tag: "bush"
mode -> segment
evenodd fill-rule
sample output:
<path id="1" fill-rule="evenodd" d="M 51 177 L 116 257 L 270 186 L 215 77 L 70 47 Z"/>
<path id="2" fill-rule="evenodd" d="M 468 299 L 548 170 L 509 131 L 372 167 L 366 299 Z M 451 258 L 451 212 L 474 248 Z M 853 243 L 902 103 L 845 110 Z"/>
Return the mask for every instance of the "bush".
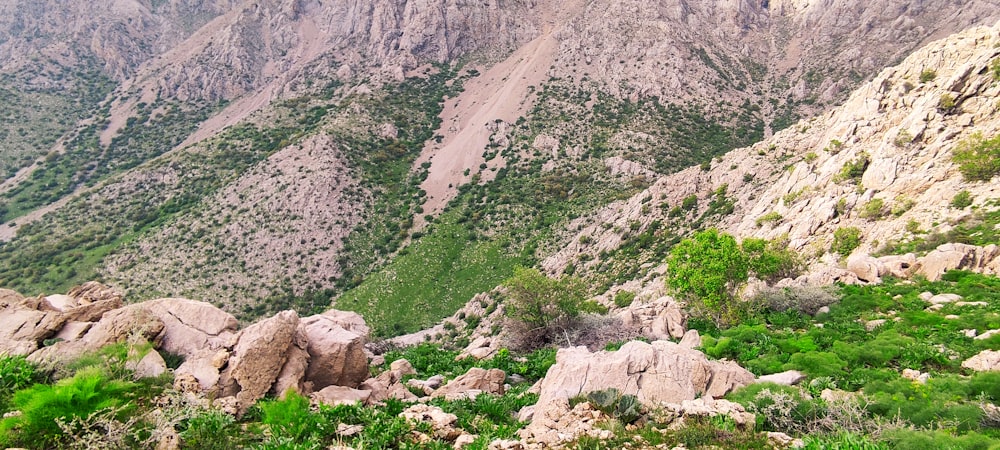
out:
<path id="1" fill-rule="evenodd" d="M 838 174 L 833 178 L 834 182 L 850 181 L 855 182 L 861 178 L 870 163 L 870 159 L 868 153 L 862 153 L 856 158 L 845 163 Z"/>
<path id="2" fill-rule="evenodd" d="M 953 208 L 959 209 L 963 209 L 973 204 L 973 199 L 971 193 L 966 190 L 962 190 L 955 195 L 952 200 L 950 204 Z"/>
<path id="3" fill-rule="evenodd" d="M 990 71 L 992 74 L 994 80 L 1000 81 L 1000 57 L 999 57 L 992 60 L 990 66 Z"/>
<path id="4" fill-rule="evenodd" d="M 15 392 L 27 388 L 39 380 L 35 365 L 29 362 L 22 356 L 16 356 L 0 355 L 0 413 L 8 411 L 7 407 L 8 403 Z"/>
<path id="5" fill-rule="evenodd" d="M 880 219 L 885 216 L 885 203 L 883 199 L 877 198 L 873 198 L 864 204 L 858 214 L 862 218 L 874 221 Z"/>
<path id="6" fill-rule="evenodd" d="M 259 408 L 262 414 L 261 422 L 271 431 L 271 439 L 277 439 L 284 438 L 300 444 L 311 442 L 317 442 L 317 448 L 320 437 L 327 434 L 328 424 L 321 415 L 311 413 L 309 399 L 291 390 L 286 393 L 285 399 L 267 401 L 260 403 Z"/>
<path id="7" fill-rule="evenodd" d="M 737 390 L 726 397 L 730 400 L 742 404 L 748 411 L 756 414 L 758 425 L 764 429 L 774 431 L 782 431 L 809 432 L 814 431 L 815 423 L 825 416 L 825 412 L 820 401 L 809 399 L 798 387 L 782 386 L 772 383 L 756 383 Z"/>
<path id="8" fill-rule="evenodd" d="M 641 417 L 641 405 L 636 395 L 622 394 L 615 388 L 610 388 L 605 390 L 593 391 L 587 394 L 587 400 L 594 408 L 599 410 L 608 416 L 618 420 L 624 424 L 629 424 L 634 422 Z"/>
<path id="9" fill-rule="evenodd" d="M 207 410 L 189 419 L 180 434 L 185 448 L 189 448 L 205 450 L 226 450 L 240 447 L 241 438 L 244 434 L 234 417 L 217 410 Z"/>
<path id="10" fill-rule="evenodd" d="M 836 290 L 833 286 L 792 286 L 781 288 L 766 288 L 758 294 L 767 308 L 775 312 L 796 311 L 811 316 L 816 314 L 820 308 L 837 303 Z"/>
<path id="11" fill-rule="evenodd" d="M 518 267 L 514 269 L 514 275 L 503 284 L 507 291 L 506 315 L 513 323 L 512 333 L 520 342 L 520 347 L 527 349 L 543 346 L 551 342 L 572 325 L 572 321 L 580 314 L 582 305 L 586 295 L 586 286 L 579 278 L 564 276 L 557 280 L 549 278 L 537 270 Z"/>
<path id="12" fill-rule="evenodd" d="M 919 82 L 924 83 L 932 81 L 936 78 L 936 70 L 927 68 L 922 71 L 919 76 Z"/>
<path id="13" fill-rule="evenodd" d="M 673 247 L 667 261 L 668 286 L 683 295 L 694 298 L 704 303 L 706 307 L 716 312 L 722 312 L 726 306 L 733 298 L 738 287 L 749 278 L 749 267 L 747 258 L 734 237 L 713 228 L 696 234 L 691 238 L 685 239 Z"/>
<path id="14" fill-rule="evenodd" d="M 614 297 L 614 302 L 617 307 L 624 308 L 630 306 L 634 300 L 636 296 L 636 294 L 630 291 L 621 290 L 617 292 Z"/>
<path id="15" fill-rule="evenodd" d="M 834 239 L 830 250 L 842 256 L 847 256 L 860 245 L 861 239 L 861 230 L 855 227 L 842 227 L 834 231 Z"/>
<path id="16" fill-rule="evenodd" d="M 774 210 L 759 217 L 755 221 L 755 226 L 760 227 L 766 223 L 774 223 L 782 220 L 783 216 L 779 213 Z"/>
<path id="17" fill-rule="evenodd" d="M 957 144 L 952 153 L 952 162 L 959 166 L 959 170 L 966 181 L 988 181 L 1000 173 L 1000 135 L 987 139 L 981 133 L 977 132 Z"/>
<path id="18" fill-rule="evenodd" d="M 943 93 L 940 98 L 938 105 L 938 109 L 945 114 L 949 114 L 955 111 L 957 104 L 955 97 L 949 93 Z"/>

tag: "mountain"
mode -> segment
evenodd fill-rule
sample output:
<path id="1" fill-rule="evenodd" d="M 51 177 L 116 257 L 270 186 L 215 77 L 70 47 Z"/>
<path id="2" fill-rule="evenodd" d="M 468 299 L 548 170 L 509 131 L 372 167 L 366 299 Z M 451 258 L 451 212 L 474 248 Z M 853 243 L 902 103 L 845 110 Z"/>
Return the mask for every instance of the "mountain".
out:
<path id="1" fill-rule="evenodd" d="M 81 3 L 4 1 L 0 35 L 6 113 L 3 160 L 8 176 L 0 187 L 1 284 L 29 293 L 60 291 L 84 279 L 99 278 L 124 290 L 130 300 L 175 295 L 206 299 L 247 320 L 284 307 L 323 309 L 335 297 L 337 307 L 360 310 L 380 335 L 395 334 L 429 325 L 509 276 L 514 265 L 531 265 L 555 254 L 544 266 L 562 271 L 596 211 L 667 183 L 658 178 L 706 162 L 722 178 L 720 163 L 709 160 L 772 135 L 788 136 L 795 120 L 825 111 L 878 71 L 933 39 L 1000 18 L 996 2 L 741 2 L 586 2 L 324 1 L 189 2 L 183 1 Z M 833 167 L 859 151 L 845 134 L 846 152 L 814 159 Z M 805 157 L 811 147 L 792 140 L 779 144 L 791 160 Z M 721 224 L 748 231 L 756 218 L 739 226 L 728 216 Z M 788 223 L 793 242 L 806 226 Z M 806 211 L 791 204 L 782 217 Z M 636 273 L 622 265 L 616 279 Z M 753 169 L 759 183 L 771 176 Z"/>

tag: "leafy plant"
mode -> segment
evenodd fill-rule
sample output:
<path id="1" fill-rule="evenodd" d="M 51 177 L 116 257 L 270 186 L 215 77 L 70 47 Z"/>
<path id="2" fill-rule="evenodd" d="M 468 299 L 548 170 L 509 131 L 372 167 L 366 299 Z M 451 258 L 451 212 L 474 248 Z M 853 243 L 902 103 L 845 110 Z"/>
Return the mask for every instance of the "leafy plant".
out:
<path id="1" fill-rule="evenodd" d="M 642 416 L 641 405 L 636 396 L 629 394 L 623 394 L 615 388 L 610 388 L 603 390 L 593 391 L 587 394 L 587 399 L 593 407 L 614 418 L 625 424 L 629 424 L 634 422 Z"/>
<path id="2" fill-rule="evenodd" d="M 843 256 L 847 256 L 861 244 L 861 230 L 855 227 L 841 227 L 834 231 L 834 239 L 830 249 L 833 252 Z"/>
<path id="3" fill-rule="evenodd" d="M 755 221 L 755 226 L 760 227 L 766 223 L 774 223 L 782 220 L 783 216 L 779 213 L 775 211 L 771 211 L 759 217 Z"/>
<path id="4" fill-rule="evenodd" d="M 613 300 L 616 306 L 623 308 L 627 307 L 632 304 L 636 296 L 634 292 L 623 290 L 619 290 L 615 295 Z"/>
<path id="5" fill-rule="evenodd" d="M 514 269 L 514 275 L 504 283 L 507 293 L 506 315 L 517 325 L 517 330 L 526 343 L 532 342 L 537 346 L 550 342 L 570 326 L 571 321 L 579 315 L 586 293 L 586 288 L 581 279 L 569 276 L 564 276 L 558 280 L 549 278 L 536 269 L 519 267 Z"/>
<path id="6" fill-rule="evenodd" d="M 939 101 L 937 106 L 940 111 L 946 114 L 949 114 L 955 111 L 957 104 L 955 97 L 949 93 L 945 93 L 940 96 Z"/>
<path id="7" fill-rule="evenodd" d="M 210 450 L 227 450 L 240 447 L 245 434 L 233 416 L 217 410 L 212 409 L 203 411 L 187 420 L 179 435 L 186 448 Z"/>
<path id="8" fill-rule="evenodd" d="M 935 69 L 927 68 L 922 71 L 919 76 L 919 82 L 924 83 L 931 81 L 935 79 L 937 75 Z"/>
<path id="9" fill-rule="evenodd" d="M 959 209 L 963 209 L 973 204 L 973 199 L 971 193 L 967 190 L 962 190 L 955 195 L 949 204 L 954 208 Z"/>
<path id="10" fill-rule="evenodd" d="M 836 182 L 850 181 L 855 182 L 861 178 L 870 163 L 870 159 L 867 153 L 862 152 L 854 159 L 845 163 L 833 180 Z"/>
<path id="11" fill-rule="evenodd" d="M 22 356 L 0 355 L 0 412 L 6 412 L 8 403 L 15 392 L 26 388 L 41 380 L 34 364 L 28 361 Z"/>
<path id="12" fill-rule="evenodd" d="M 987 139 L 980 132 L 976 132 L 958 143 L 952 151 L 952 161 L 959 166 L 959 170 L 965 180 L 970 181 L 988 181 L 1000 173 L 1000 135 Z"/>
<path id="13" fill-rule="evenodd" d="M 858 214 L 858 217 L 874 221 L 885 217 L 885 200 L 878 198 L 874 198 L 863 204 Z"/>
<path id="14" fill-rule="evenodd" d="M 56 420 L 68 421 L 85 417 L 96 411 L 128 404 L 129 393 L 135 389 L 135 383 L 111 379 L 97 367 L 89 367 L 81 370 L 71 377 L 60 381 L 53 385 L 39 384 L 15 393 L 12 405 L 22 414 L 9 417 L 0 421 L 0 445 L 9 447 L 44 448 L 52 448 L 58 446 L 63 434 Z"/>

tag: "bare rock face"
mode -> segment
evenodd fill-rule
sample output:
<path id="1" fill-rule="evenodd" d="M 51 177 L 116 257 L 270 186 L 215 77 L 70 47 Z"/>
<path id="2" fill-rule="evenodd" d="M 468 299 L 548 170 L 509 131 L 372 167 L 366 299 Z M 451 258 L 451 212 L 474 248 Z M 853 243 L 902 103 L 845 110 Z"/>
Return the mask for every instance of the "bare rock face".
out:
<path id="1" fill-rule="evenodd" d="M 934 281 L 939 280 L 942 275 L 949 270 L 956 269 L 966 269 L 976 271 L 982 271 L 993 263 L 1000 255 L 1000 249 L 995 245 L 990 245 L 983 247 L 957 243 L 949 243 L 940 246 L 920 259 L 915 268 L 916 273 L 923 275 L 929 280 Z"/>
<path id="2" fill-rule="evenodd" d="M 504 391 L 504 384 L 506 377 L 505 372 L 499 369 L 492 369 L 472 368 L 464 374 L 456 378 L 450 382 L 434 391 L 430 396 L 434 397 L 459 398 L 463 396 L 470 397 L 482 393 L 486 393 L 502 395 Z"/>
<path id="3" fill-rule="evenodd" d="M 294 390 L 301 393 L 308 393 L 312 391 L 312 384 L 305 381 L 305 374 L 309 364 L 310 358 L 307 350 L 308 344 L 308 340 L 300 326 L 296 331 L 291 345 L 288 349 L 287 355 L 287 359 L 272 388 L 271 393 L 277 396 L 282 396 L 290 389 Z"/>
<path id="4" fill-rule="evenodd" d="M 301 326 L 307 338 L 310 363 L 306 373 L 306 379 L 313 384 L 313 388 L 319 390 L 331 385 L 355 387 L 368 378 L 368 360 L 363 348 L 367 340 L 367 329 L 362 320 L 359 324 L 354 318 L 355 314 L 338 312 L 311 316 L 301 320 Z M 343 322 L 342 317 L 351 317 L 351 321 Z"/>
<path id="5" fill-rule="evenodd" d="M 550 442 L 561 427 L 559 420 L 568 410 L 568 399 L 589 392 L 613 388 L 624 394 L 636 395 L 642 404 L 679 403 L 699 397 L 721 397 L 736 388 L 752 383 L 755 379 L 753 374 L 733 363 L 709 361 L 703 353 L 666 341 L 647 343 L 634 341 L 626 344 L 616 352 L 603 351 L 591 353 L 584 347 L 559 349 L 556 362 L 541 382 L 540 397 L 535 409 L 533 421 L 525 431 L 541 441 Z"/>
<path id="6" fill-rule="evenodd" d="M 213 352 L 233 346 L 238 326 L 237 320 L 230 314 L 206 302 L 175 298 L 165 298 L 137 304 L 164 323 L 164 330 L 159 339 L 160 349 L 189 358 L 203 353 L 207 350 Z"/>
<path id="7" fill-rule="evenodd" d="M 123 300 L 123 295 L 118 290 L 95 281 L 88 281 L 79 286 L 74 287 L 69 290 L 66 295 L 76 300 L 78 304 L 87 304 L 105 301 L 117 302 L 120 306 Z"/>
<path id="8" fill-rule="evenodd" d="M 164 324 L 154 315 L 150 313 L 140 304 L 122 307 L 105 313 L 98 322 L 91 327 L 83 337 L 75 341 L 59 342 L 31 354 L 29 359 L 37 363 L 49 363 L 68 360 L 108 345 L 133 339 L 145 340 L 156 345 L 156 339 L 164 329 Z"/>
<path id="9" fill-rule="evenodd" d="M 648 303 L 634 302 L 626 309 L 618 313 L 618 317 L 622 320 L 624 326 L 637 328 L 640 333 L 655 340 L 678 339 L 683 338 L 686 328 L 686 317 L 681 307 L 673 298 L 664 296 Z"/>
<path id="10" fill-rule="evenodd" d="M 36 299 L 27 299 L 12 291 L 0 293 L 4 298 L 5 305 L 0 311 L 0 353 L 19 355 L 28 355 L 38 349 L 41 341 L 55 334 L 65 323 L 61 313 L 54 311 L 41 311 L 37 309 L 41 303 Z"/>
<path id="11" fill-rule="evenodd" d="M 280 312 L 276 315 L 248 327 L 241 332 L 237 343 L 233 350 L 227 369 L 222 375 L 221 384 L 223 395 L 235 395 L 242 412 L 266 394 L 277 379 L 288 357 L 288 350 L 292 346 L 300 318 L 293 310 Z"/>

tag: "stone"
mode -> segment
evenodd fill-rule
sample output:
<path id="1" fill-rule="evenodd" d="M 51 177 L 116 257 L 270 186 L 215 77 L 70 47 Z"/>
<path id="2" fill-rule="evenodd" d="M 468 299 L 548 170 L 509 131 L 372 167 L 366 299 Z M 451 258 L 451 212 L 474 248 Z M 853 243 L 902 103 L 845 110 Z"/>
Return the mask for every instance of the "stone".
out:
<path id="1" fill-rule="evenodd" d="M 150 350 L 146 355 L 129 368 L 134 371 L 134 375 L 136 379 L 143 378 L 154 378 L 161 375 L 167 371 L 167 366 L 165 361 L 161 355 L 155 350 Z"/>
<path id="2" fill-rule="evenodd" d="M 784 372 L 766 375 L 761 376 L 757 378 L 756 382 L 768 382 L 788 386 L 796 385 L 807 377 L 804 373 L 794 370 L 790 370 Z"/>
<path id="3" fill-rule="evenodd" d="M 962 300 L 962 298 L 960 295 L 949 293 L 940 294 L 934 295 L 926 301 L 934 305 L 943 304 L 953 303 Z"/>
<path id="4" fill-rule="evenodd" d="M 969 333 L 966 333 L 966 336 L 971 337 L 977 340 L 983 340 L 988 339 L 992 337 L 997 334 L 1000 334 L 1000 330 L 990 330 L 986 331 L 981 334 L 977 335 L 975 330 L 971 330 L 971 336 L 969 336 Z"/>
<path id="5" fill-rule="evenodd" d="M 556 442 L 563 426 L 560 421 L 569 411 L 569 399 L 589 392 L 614 388 L 623 394 L 636 395 L 642 404 L 677 403 L 698 398 L 716 398 L 755 381 L 754 375 L 732 362 L 709 361 L 703 353 L 666 341 L 651 342 L 631 341 L 614 352 L 602 351 L 591 353 L 584 347 L 562 348 L 557 353 L 556 362 L 540 382 L 540 397 L 535 407 L 533 420 L 521 436 L 532 436 L 542 442 Z"/>
<path id="6" fill-rule="evenodd" d="M 888 271 L 879 260 L 863 253 L 853 253 L 847 259 L 847 270 L 855 274 L 859 280 L 872 283 L 881 283 L 880 274 L 884 274 Z"/>
<path id="7" fill-rule="evenodd" d="M 702 340 L 698 331 L 693 329 L 687 331 L 682 338 L 678 345 L 685 348 L 693 349 L 702 345 Z"/>
<path id="8" fill-rule="evenodd" d="M 240 332 L 237 343 L 234 347 L 226 370 L 221 374 L 220 387 L 224 396 L 235 395 L 239 405 L 240 414 L 270 391 L 287 360 L 289 349 L 293 343 L 299 323 L 299 318 L 295 311 L 287 310 L 252 325 Z"/>
<path id="9" fill-rule="evenodd" d="M 405 359 L 398 359 L 400 360 L 393 361 L 390 365 L 390 370 L 399 372 L 400 376 L 413 375 L 418 374 L 409 361 Z"/>
<path id="10" fill-rule="evenodd" d="M 304 394 L 309 394 L 312 390 L 312 384 L 305 381 L 305 375 L 309 364 L 310 358 L 307 349 L 308 344 L 307 339 L 301 328 L 297 328 L 292 343 L 288 349 L 287 358 L 270 392 L 271 394 L 283 397 L 287 391 L 292 390 Z"/>
<path id="11" fill-rule="evenodd" d="M 463 432 L 455 427 L 457 420 L 457 416 L 443 411 L 440 407 L 423 404 L 418 403 L 404 409 L 399 416 L 411 422 L 422 422 L 429 423 L 435 437 L 449 441 L 453 441 L 459 437 Z"/>
<path id="12" fill-rule="evenodd" d="M 164 326 L 162 322 L 143 308 L 141 304 L 122 307 L 105 313 L 98 322 L 91 327 L 84 336 L 77 340 L 58 342 L 53 345 L 46 347 L 30 355 L 29 360 L 42 364 L 51 364 L 76 358 L 85 353 L 94 351 L 108 345 L 133 339 L 145 340 L 156 345 L 156 339 L 162 331 Z"/>
<path id="13" fill-rule="evenodd" d="M 163 298 L 142 303 L 137 305 L 159 319 L 164 325 L 159 347 L 168 352 L 188 358 L 203 354 L 206 349 L 215 350 L 230 348 L 234 345 L 239 324 L 235 317 L 209 303 L 181 298 Z"/>
<path id="14" fill-rule="evenodd" d="M 454 396 L 472 391 L 485 392 L 500 395 L 504 393 L 504 385 L 506 378 L 505 372 L 499 369 L 490 369 L 474 368 L 469 369 L 465 374 L 458 377 L 447 384 L 435 390 L 431 395 L 433 397 L 443 397 Z"/>
<path id="15" fill-rule="evenodd" d="M 123 301 L 123 296 L 121 292 L 116 289 L 95 281 L 89 281 L 78 286 L 71 288 L 66 295 L 73 298 L 78 304 L 83 305 L 105 301 L 113 303 L 117 303 L 120 307 Z"/>
<path id="16" fill-rule="evenodd" d="M 365 390 L 361 390 L 343 386 L 328 386 L 314 393 L 310 396 L 315 402 L 333 406 L 348 404 L 365 404 L 371 395 L 371 391 Z"/>
<path id="17" fill-rule="evenodd" d="M 984 350 L 979 353 L 964 361 L 961 366 L 974 371 L 995 371 L 1000 370 L 1000 351 L 988 350 Z"/>
<path id="18" fill-rule="evenodd" d="M 307 350 L 310 357 L 310 363 L 306 373 L 306 380 L 312 383 L 314 389 L 322 389 L 330 385 L 356 387 L 367 379 L 369 374 L 368 361 L 364 348 L 367 341 L 367 327 L 353 319 L 358 315 L 352 313 L 328 312 L 323 314 L 306 317 L 300 322 L 308 342 Z"/>
<path id="19" fill-rule="evenodd" d="M 874 320 L 866 321 L 864 325 L 866 330 L 866 331 L 870 332 L 883 325 L 888 321 L 885 319 L 876 319 Z"/>

